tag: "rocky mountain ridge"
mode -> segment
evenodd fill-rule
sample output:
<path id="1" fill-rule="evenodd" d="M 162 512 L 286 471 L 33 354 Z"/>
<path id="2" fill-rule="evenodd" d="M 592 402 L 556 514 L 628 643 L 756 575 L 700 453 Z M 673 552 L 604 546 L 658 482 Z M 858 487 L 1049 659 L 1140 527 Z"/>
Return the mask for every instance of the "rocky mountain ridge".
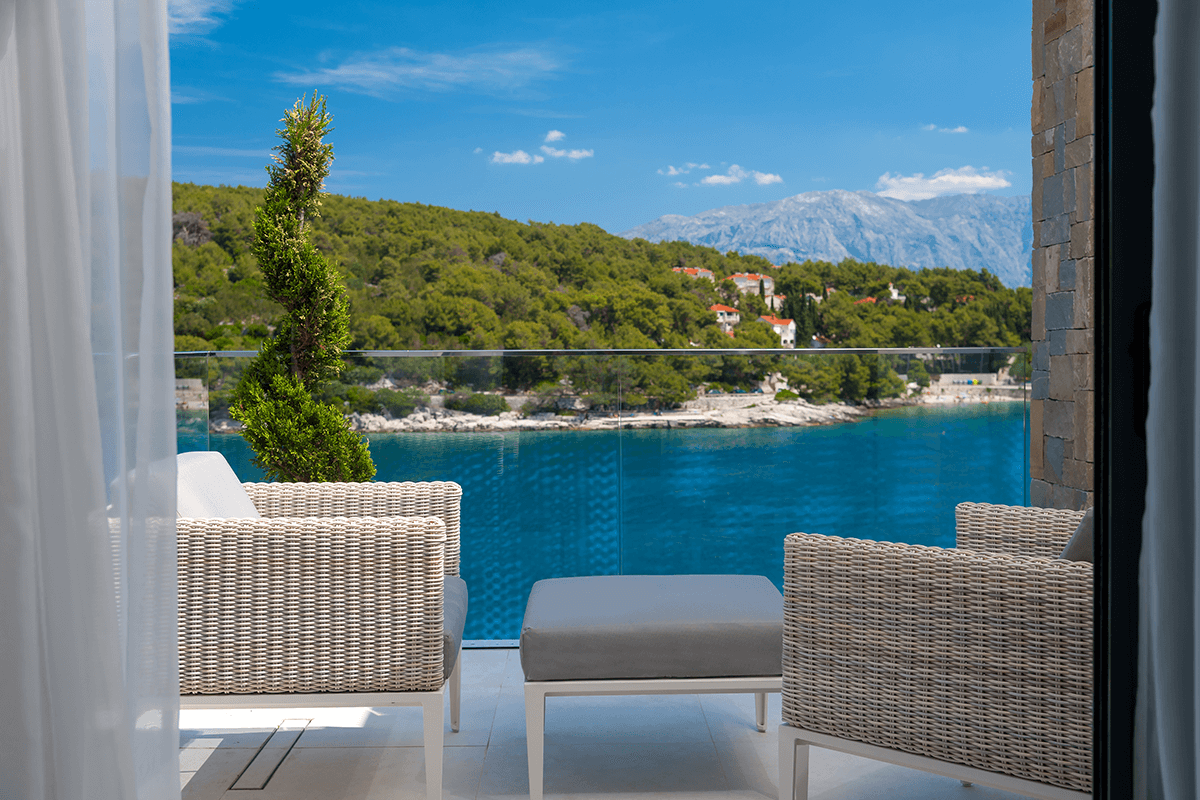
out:
<path id="1" fill-rule="evenodd" d="M 920 201 L 902 201 L 865 191 L 831 190 L 804 193 L 769 203 L 720 207 L 691 216 L 667 215 L 619 234 L 626 238 L 643 238 L 653 242 L 681 240 L 727 252 L 760 255 L 777 264 L 810 259 L 838 262 L 848 258 L 916 269 L 939 267 L 980 270 L 986 268 L 1010 287 L 1031 285 L 1032 216 L 1030 198 L 975 194 L 948 195 Z"/>

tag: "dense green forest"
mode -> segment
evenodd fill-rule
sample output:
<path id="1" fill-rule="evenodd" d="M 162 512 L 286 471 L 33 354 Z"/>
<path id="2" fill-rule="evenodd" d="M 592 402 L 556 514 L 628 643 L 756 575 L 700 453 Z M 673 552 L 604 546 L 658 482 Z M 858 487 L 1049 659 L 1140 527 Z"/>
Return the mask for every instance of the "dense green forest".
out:
<path id="1" fill-rule="evenodd" d="M 340 269 L 350 300 L 352 349 L 567 349 L 594 348 L 779 347 L 779 339 L 758 317 L 769 312 L 761 296 L 740 294 L 728 275 L 741 272 L 771 274 L 786 302 L 778 316 L 795 318 L 801 345 L 817 334 L 835 347 L 932 346 L 1018 346 L 1029 340 L 1031 289 L 1006 289 L 991 273 L 938 269 L 916 271 L 872 263 L 807 262 L 774 267 L 764 259 L 679 242 L 661 243 L 622 239 L 590 224 L 519 223 L 490 213 L 329 195 L 313 223 L 314 244 Z M 264 296 L 261 272 L 251 254 L 254 206 L 262 201 L 262 189 L 174 184 L 175 235 L 173 252 L 176 350 L 256 349 L 272 331 L 281 311 Z M 465 388 L 555 391 L 565 377 L 576 392 L 587 386 L 599 401 L 610 396 L 613 381 L 620 381 L 627 402 L 675 403 L 704 386 L 745 387 L 774 371 L 783 372 L 802 396 L 817 400 L 890 396 L 902 390 L 891 360 L 849 356 L 830 358 L 641 358 L 597 370 L 578 359 L 515 358 L 491 369 L 460 369 L 441 378 Z M 721 332 L 709 307 L 717 303 L 738 307 L 742 320 L 730 337 Z M 710 269 L 717 280 L 693 279 L 673 267 Z M 362 379 L 394 370 L 382 363 L 364 362 Z M 413 363 L 408 366 L 412 383 L 427 377 Z M 333 395 L 348 402 L 349 382 Z M 906 299 L 893 300 L 889 283 Z"/>

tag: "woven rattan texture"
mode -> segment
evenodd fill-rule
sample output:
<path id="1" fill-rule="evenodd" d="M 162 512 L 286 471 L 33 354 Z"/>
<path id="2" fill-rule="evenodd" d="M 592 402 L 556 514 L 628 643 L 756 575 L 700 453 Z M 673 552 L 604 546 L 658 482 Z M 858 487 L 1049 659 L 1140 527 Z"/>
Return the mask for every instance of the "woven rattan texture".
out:
<path id="1" fill-rule="evenodd" d="M 956 508 L 957 545 L 958 549 L 1031 556 L 1059 557 L 1085 513 L 1080 511 L 972 503 L 961 503 Z"/>
<path id="2" fill-rule="evenodd" d="M 460 557 L 460 510 L 462 491 L 458 483 L 439 482 L 294 483 L 247 483 L 243 485 L 260 514 L 266 517 L 389 516 L 433 516 L 443 520 L 446 530 L 446 574 L 458 576 Z"/>
<path id="3" fill-rule="evenodd" d="M 435 518 L 334 517 L 275 519 L 177 519 L 180 694 L 240 694 L 433 691 L 443 685 L 443 582 L 446 535 L 442 521 Z"/>
<path id="4" fill-rule="evenodd" d="M 1080 791 L 1090 791 L 1092 754 L 1092 565 L 1085 563 L 793 534 L 785 541 L 783 720 L 799 728 Z"/>

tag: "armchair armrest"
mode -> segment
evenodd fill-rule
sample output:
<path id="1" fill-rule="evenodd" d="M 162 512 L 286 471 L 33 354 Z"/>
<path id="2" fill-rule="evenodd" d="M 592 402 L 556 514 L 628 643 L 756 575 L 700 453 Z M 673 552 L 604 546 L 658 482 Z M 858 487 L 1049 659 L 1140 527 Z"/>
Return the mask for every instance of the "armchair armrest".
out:
<path id="1" fill-rule="evenodd" d="M 1082 511 L 973 503 L 960 503 L 956 508 L 957 548 L 967 550 L 1055 558 L 1060 555 L 1084 515 Z"/>
<path id="2" fill-rule="evenodd" d="M 1092 564 L 836 538 L 796 533 L 785 539 L 783 685 L 783 721 L 800 728 L 1082 791 L 1090 791 L 1092 742 Z"/>
<path id="3" fill-rule="evenodd" d="M 446 575 L 458 575 L 460 559 L 460 512 L 462 489 L 456 482 L 434 482 L 290 483 L 243 483 L 244 487 L 258 511 L 263 517 L 402 516 L 432 516 L 443 520 L 446 530 Z"/>
<path id="4" fill-rule="evenodd" d="M 181 694 L 238 694 L 411 691 L 435 690 L 443 684 L 443 583 L 446 535 L 443 521 L 430 517 L 334 517 L 326 518 L 177 519 L 180 686 Z"/>

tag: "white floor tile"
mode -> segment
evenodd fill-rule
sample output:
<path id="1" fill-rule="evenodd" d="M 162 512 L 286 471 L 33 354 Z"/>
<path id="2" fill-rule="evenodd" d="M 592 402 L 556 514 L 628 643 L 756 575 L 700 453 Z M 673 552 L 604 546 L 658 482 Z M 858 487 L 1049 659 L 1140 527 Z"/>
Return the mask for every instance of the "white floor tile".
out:
<path id="1" fill-rule="evenodd" d="M 258 748 L 188 748 L 180 749 L 182 800 L 219 800 L 225 793 L 258 752 Z"/>
<path id="2" fill-rule="evenodd" d="M 607 798 L 648 796 L 660 792 L 668 792 L 675 798 L 681 792 L 720 792 L 726 785 L 712 742 L 683 742 L 685 743 L 549 744 L 545 750 L 544 786 L 547 799 L 555 795 L 577 797 L 600 796 Z M 479 799 L 528 795 L 528 767 L 525 746 L 489 746 L 479 793 Z"/>
<path id="3" fill-rule="evenodd" d="M 289 754 L 265 788 L 255 793 L 256 800 L 426 800 L 426 774 L 423 748 L 398 747 L 302 748 L 298 746 Z M 445 750 L 443 773 L 443 797 L 471 799 L 476 796 L 485 754 L 484 747 L 456 747 Z M 233 790 L 225 795 L 226 800 L 246 800 L 247 794 Z"/>

